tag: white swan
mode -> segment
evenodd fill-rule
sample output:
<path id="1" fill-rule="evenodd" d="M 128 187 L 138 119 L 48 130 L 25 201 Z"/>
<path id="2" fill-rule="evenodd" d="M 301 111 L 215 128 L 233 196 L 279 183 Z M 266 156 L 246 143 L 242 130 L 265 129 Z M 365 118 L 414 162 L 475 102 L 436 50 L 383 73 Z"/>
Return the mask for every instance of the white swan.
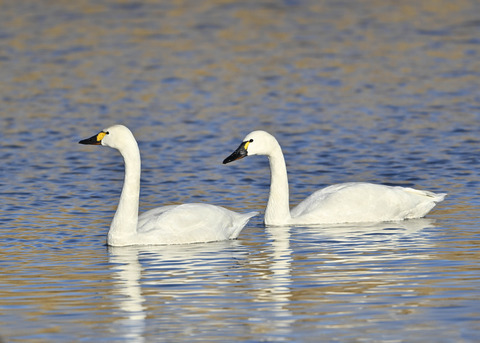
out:
<path id="1" fill-rule="evenodd" d="M 439 202 L 443 200 L 446 194 L 437 194 L 430 192 L 401 187 L 395 187 L 366 183 L 346 183 L 333 185 L 317 191 L 312 194 L 290 211 L 289 206 L 289 192 L 286 165 L 280 145 L 272 135 L 264 131 L 254 131 L 249 134 L 235 151 L 222 162 L 225 164 L 252 155 L 268 155 L 271 173 L 271 180 L 270 193 L 265 213 L 264 221 L 266 225 L 278 226 L 287 225 L 310 225 L 336 223 L 371 222 L 392 221 L 423 217 Z"/>
<path id="2" fill-rule="evenodd" d="M 251 217 L 258 213 L 252 212 L 244 214 L 239 214 L 221 207 L 207 204 L 190 204 L 174 205 L 157 208 L 148 211 L 139 216 L 138 213 L 140 186 L 141 160 L 138 145 L 131 131 L 123 125 L 114 125 L 87 139 L 81 140 L 79 144 L 102 145 L 117 149 L 124 158 L 125 168 L 125 179 L 118 206 L 108 233 L 107 244 L 113 246 L 169 244 L 179 244 L 216 241 L 235 239 Z"/>

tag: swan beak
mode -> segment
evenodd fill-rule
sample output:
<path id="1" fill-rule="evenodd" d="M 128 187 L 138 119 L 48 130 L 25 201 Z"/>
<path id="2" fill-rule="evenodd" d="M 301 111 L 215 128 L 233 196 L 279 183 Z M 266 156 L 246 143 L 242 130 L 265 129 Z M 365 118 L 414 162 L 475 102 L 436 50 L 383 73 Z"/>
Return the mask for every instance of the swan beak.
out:
<path id="1" fill-rule="evenodd" d="M 79 144 L 92 145 L 100 145 L 102 140 L 106 134 L 105 132 L 98 133 L 98 134 L 86 139 L 79 141 Z"/>
<path id="2" fill-rule="evenodd" d="M 223 164 L 226 164 L 243 158 L 249 155 L 247 149 L 250 142 L 246 141 L 248 142 L 242 142 L 240 145 L 231 155 L 224 159 Z"/>

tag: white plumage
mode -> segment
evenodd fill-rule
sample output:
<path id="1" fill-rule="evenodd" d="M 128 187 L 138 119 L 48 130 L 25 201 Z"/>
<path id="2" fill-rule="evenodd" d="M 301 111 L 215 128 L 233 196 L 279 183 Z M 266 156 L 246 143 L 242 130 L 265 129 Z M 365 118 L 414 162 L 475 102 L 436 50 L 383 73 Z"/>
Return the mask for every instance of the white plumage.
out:
<path id="1" fill-rule="evenodd" d="M 117 210 L 111 224 L 107 239 L 107 244 L 113 246 L 140 245 L 173 244 L 181 244 L 227 240 L 237 238 L 240 232 L 247 223 L 258 212 L 252 212 L 244 214 L 239 214 L 222 207 L 206 204 L 191 204 L 173 205 L 152 209 L 139 216 L 138 211 L 140 187 L 141 160 L 137 142 L 129 129 L 121 125 L 115 125 L 104 130 L 93 137 L 80 141 L 81 144 L 102 145 L 118 149 L 124 159 L 125 165 L 125 179 Z"/>
<path id="2" fill-rule="evenodd" d="M 284 157 L 280 145 L 274 137 L 265 131 L 254 131 L 247 135 L 237 150 L 224 160 L 223 164 L 251 155 L 267 155 L 270 163 L 271 179 L 270 193 L 265 213 L 265 224 L 274 226 L 285 225 L 310 225 L 336 223 L 370 222 L 393 221 L 423 217 L 439 202 L 443 200 L 446 194 L 436 194 L 431 192 L 402 187 L 396 187 L 367 183 L 346 183 L 333 185 L 317 191 L 312 194 L 290 211 L 289 204 L 289 194 L 287 172 Z"/>

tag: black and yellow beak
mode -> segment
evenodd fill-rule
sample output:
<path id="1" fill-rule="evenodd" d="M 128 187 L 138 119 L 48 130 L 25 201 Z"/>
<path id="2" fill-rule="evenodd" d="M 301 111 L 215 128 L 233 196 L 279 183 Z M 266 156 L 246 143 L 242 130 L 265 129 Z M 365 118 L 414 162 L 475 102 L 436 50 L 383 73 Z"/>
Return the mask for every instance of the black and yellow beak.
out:
<path id="1" fill-rule="evenodd" d="M 242 142 L 240 145 L 231 155 L 224 159 L 223 164 L 226 164 L 248 156 L 248 152 L 247 150 L 250 143 L 250 141 L 245 141 L 247 142 Z"/>
<path id="2" fill-rule="evenodd" d="M 98 134 L 86 139 L 79 141 L 79 144 L 92 145 L 100 145 L 102 140 L 106 134 L 106 133 L 102 131 L 103 132 L 98 133 Z"/>

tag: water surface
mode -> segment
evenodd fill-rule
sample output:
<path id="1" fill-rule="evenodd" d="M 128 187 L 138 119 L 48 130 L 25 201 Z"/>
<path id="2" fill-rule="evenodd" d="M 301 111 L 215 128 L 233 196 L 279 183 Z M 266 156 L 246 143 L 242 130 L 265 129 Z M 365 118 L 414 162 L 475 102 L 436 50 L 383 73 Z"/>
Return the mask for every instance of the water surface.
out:
<path id="1" fill-rule="evenodd" d="M 321 341 L 474 342 L 480 336 L 479 158 L 480 5 L 475 1 L 368 1 L 356 2 L 300 0 L 296 1 L 45 1 L 4 1 L 0 6 L 0 138 L 0 274 L 0 336 L 7 342 L 35 342 L 282 341 L 315 342 Z M 383 224 L 267 228 L 261 223 L 270 185 L 266 158 L 253 157 L 224 166 L 220 163 L 254 129 L 265 129 L 278 137 L 288 165 L 292 205 L 297 203 L 318 188 L 335 183 L 357 181 L 391 184 L 450 193 L 425 219 Z M 116 122 L 129 126 L 137 137 L 142 155 L 142 188 L 140 210 L 182 202 L 208 202 L 242 212 L 260 210 L 235 241 L 179 246 L 107 248 L 104 241 L 123 183 L 122 157 L 110 148 L 79 146 L 77 142 Z"/>

